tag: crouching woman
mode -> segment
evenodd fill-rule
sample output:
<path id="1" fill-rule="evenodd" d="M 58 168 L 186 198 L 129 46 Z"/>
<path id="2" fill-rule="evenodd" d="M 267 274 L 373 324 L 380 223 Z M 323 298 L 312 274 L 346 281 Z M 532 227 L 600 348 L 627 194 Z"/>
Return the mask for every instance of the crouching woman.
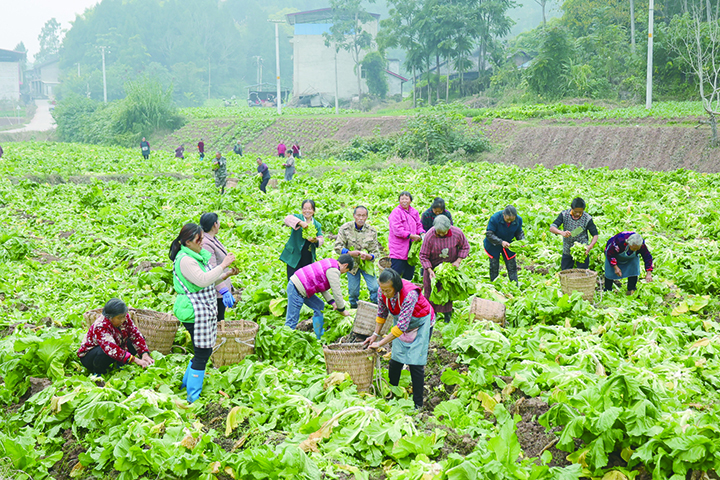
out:
<path id="1" fill-rule="evenodd" d="M 100 375 L 105 373 L 114 365 L 119 366 L 134 363 L 144 368 L 154 363 L 144 338 L 128 314 L 128 309 L 125 303 L 116 297 L 106 303 L 100 316 L 92 323 L 78 352 L 81 362 L 91 373 Z"/>

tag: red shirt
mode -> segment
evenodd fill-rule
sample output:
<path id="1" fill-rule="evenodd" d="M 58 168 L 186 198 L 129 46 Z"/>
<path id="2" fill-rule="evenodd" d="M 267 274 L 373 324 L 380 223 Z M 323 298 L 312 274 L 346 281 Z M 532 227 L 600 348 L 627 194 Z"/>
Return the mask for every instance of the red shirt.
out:
<path id="1" fill-rule="evenodd" d="M 131 355 L 126 349 L 129 341 L 134 346 L 139 356 L 141 356 L 149 351 L 144 338 L 131 319 L 129 315 L 126 315 L 126 320 L 119 327 L 115 327 L 107 317 L 99 316 L 91 326 L 78 352 L 78 357 L 83 357 L 88 351 L 99 345 L 105 354 L 117 361 L 123 363 L 128 363 Z"/>

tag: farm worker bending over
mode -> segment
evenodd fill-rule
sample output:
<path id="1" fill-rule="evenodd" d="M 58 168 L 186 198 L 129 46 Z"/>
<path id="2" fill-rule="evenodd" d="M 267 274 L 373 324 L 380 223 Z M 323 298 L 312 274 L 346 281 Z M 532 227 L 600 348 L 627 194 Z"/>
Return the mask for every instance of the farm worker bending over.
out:
<path id="1" fill-rule="evenodd" d="M 503 211 L 493 214 L 489 221 L 484 242 L 485 251 L 489 258 L 490 268 L 490 280 L 494 281 L 497 277 L 499 273 L 499 260 L 502 255 L 508 274 L 508 278 L 518 284 L 517 266 L 515 257 L 515 253 L 509 250 L 510 244 L 514 239 L 520 240 L 524 239 L 524 234 L 522 228 L 522 218 L 517 215 L 517 209 L 513 206 L 509 205 Z"/>
<path id="2" fill-rule="evenodd" d="M 374 274 L 375 270 L 374 260 L 381 250 L 377 238 L 377 230 L 372 226 L 367 224 L 368 212 L 367 208 L 363 206 L 356 206 L 353 213 L 354 221 L 347 222 L 340 227 L 334 247 L 336 254 L 350 254 L 355 261 L 355 265 L 348 274 L 348 284 L 350 308 L 355 310 L 359 298 L 360 288 L 360 276 L 364 277 L 369 294 L 371 303 L 377 303 L 378 289 L 378 284 Z"/>
<path id="3" fill-rule="evenodd" d="M 221 152 L 217 151 L 216 154 L 215 160 L 213 164 L 215 183 L 216 188 L 219 188 L 221 195 L 224 194 L 224 191 L 227 184 L 227 163 L 226 158 L 222 156 Z"/>
<path id="4" fill-rule="evenodd" d="M 217 213 L 204 213 L 200 218 L 200 224 L 204 233 L 202 239 L 202 249 L 210 252 L 209 267 L 214 268 L 221 264 L 228 254 L 227 250 L 217 237 L 219 230 L 219 221 Z M 217 321 L 224 320 L 226 308 L 231 308 L 235 305 L 235 300 L 232 294 L 232 285 L 231 281 L 228 277 L 226 280 L 214 286 L 217 292 Z M 231 271 L 227 267 L 224 271 L 227 273 Z"/>
<path id="5" fill-rule="evenodd" d="M 266 193 L 266 187 L 271 177 L 268 165 L 262 161 L 262 160 L 259 156 L 256 161 L 258 165 L 257 170 L 258 174 L 262 175 L 262 179 L 259 187 L 262 192 Z"/>
<path id="6" fill-rule="evenodd" d="M 432 288 L 431 279 L 435 277 L 434 268 L 443 263 L 447 262 L 458 268 L 462 260 L 468 256 L 470 247 L 465 235 L 459 228 L 452 226 L 448 217 L 441 215 L 435 218 L 433 227 L 426 233 L 419 255 L 421 264 L 424 269 L 423 278 L 424 296 L 429 299 Z M 450 322 L 453 306 L 453 302 L 451 298 L 446 304 L 442 305 L 431 304 L 436 314 L 443 313 L 445 322 Z M 436 286 L 437 291 L 442 291 L 442 285 L 438 282 Z"/>
<path id="7" fill-rule="evenodd" d="M 184 145 L 180 145 L 179 147 L 175 149 L 175 157 L 177 158 L 184 159 L 184 149 L 185 151 Z"/>
<path id="8" fill-rule="evenodd" d="M 315 201 L 307 199 L 301 203 L 302 213 L 289 215 L 284 219 L 284 223 L 288 226 L 293 229 L 290 236 L 280 257 L 280 260 L 287 264 L 287 276 L 288 281 L 296 271 L 301 268 L 311 264 L 316 261 L 316 249 L 324 244 L 324 238 L 322 234 L 321 224 L 314 219 L 315 209 Z"/>
<path id="9" fill-rule="evenodd" d="M 239 273 L 237 269 L 226 270 L 235 260 L 234 254 L 228 253 L 219 265 L 213 268 L 209 265 L 211 253 L 203 248 L 203 230 L 199 225 L 189 223 L 184 225 L 176 239 L 170 244 L 169 257 L 173 262 L 174 288 L 177 294 L 173 312 L 190 334 L 194 349 L 194 356 L 187 368 L 182 381 L 182 388 L 187 387 L 187 399 L 190 404 L 198 399 L 202 389 L 206 366 L 216 342 L 217 334 L 217 316 L 216 285 Z"/>
<path id="10" fill-rule="evenodd" d="M 118 298 L 112 298 L 105 305 L 100 316 L 91 325 L 78 352 L 82 364 L 93 374 L 104 374 L 113 365 L 123 365 L 134 363 L 144 368 L 154 363 L 144 338 L 129 316 L 126 304 Z"/>
<path id="11" fill-rule="evenodd" d="M 640 272 L 638 256 L 642 256 L 646 274 L 644 279 L 648 282 L 652 282 L 653 258 L 641 235 L 634 232 L 622 232 L 609 239 L 605 249 L 605 278 L 604 291 L 611 291 L 613 287 L 613 281 L 628 277 L 627 291 L 629 296 L 636 290 L 638 278 Z"/>
<path id="12" fill-rule="evenodd" d="M 297 327 L 301 308 L 304 304 L 313 310 L 313 327 L 318 341 L 324 332 L 324 318 L 322 312 L 324 308 L 324 302 L 314 295 L 320 292 L 327 303 L 344 316 L 349 316 L 350 312 L 346 311 L 341 289 L 340 275 L 347 272 L 353 268 L 354 264 L 353 258 L 348 254 L 339 255 L 338 260 L 332 259 L 324 259 L 297 270 L 288 282 L 287 288 L 288 302 L 285 325 L 292 329 Z"/>
<path id="13" fill-rule="evenodd" d="M 424 379 L 424 366 L 426 366 L 429 343 L 435 321 L 435 316 L 429 301 L 422 295 L 420 287 L 404 279 L 393 269 L 386 269 L 379 275 L 379 301 L 375 332 L 362 344 L 376 350 L 392 341 L 392 354 L 389 364 L 388 377 L 391 385 L 398 386 L 401 373 L 404 364 L 409 366 L 412 381 L 413 399 L 416 409 L 420 409 L 423 405 Z M 376 341 L 382 327 L 389 315 L 392 315 L 393 326 L 388 335 L 380 341 Z"/>
<path id="14" fill-rule="evenodd" d="M 400 274 L 401 277 L 407 280 L 412 280 L 415 271 L 415 267 L 408 264 L 408 254 L 411 246 L 411 242 L 420 241 L 425 231 L 421 223 L 418 212 L 411 206 L 412 196 L 408 191 L 402 191 L 398 198 L 399 204 L 391 213 L 389 217 L 389 253 L 391 261 L 391 268 Z"/>
<path id="15" fill-rule="evenodd" d="M 433 227 L 435 218 L 440 215 L 445 216 L 449 219 L 451 225 L 453 225 L 452 215 L 450 213 L 445 207 L 445 200 L 439 197 L 436 197 L 430 207 L 421 215 L 421 222 L 424 229 L 427 232 Z"/>
<path id="16" fill-rule="evenodd" d="M 240 143 L 240 140 L 238 140 L 234 146 L 233 148 L 233 152 L 237 155 L 242 156 L 242 147 Z"/>
<path id="17" fill-rule="evenodd" d="M 565 270 L 575 268 L 587 269 L 589 266 L 589 254 L 591 250 L 598 241 L 598 231 L 591 216 L 585 212 L 586 204 L 582 198 L 578 197 L 571 202 L 570 208 L 561 212 L 550 227 L 550 232 L 563 237 L 563 253 L 561 259 L 561 270 Z M 571 252 L 571 248 L 576 242 L 587 245 L 585 249 L 586 258 L 583 262 L 574 262 Z M 588 231 L 592 237 L 588 245 Z M 564 226 L 565 230 L 560 230 L 560 226 Z"/>

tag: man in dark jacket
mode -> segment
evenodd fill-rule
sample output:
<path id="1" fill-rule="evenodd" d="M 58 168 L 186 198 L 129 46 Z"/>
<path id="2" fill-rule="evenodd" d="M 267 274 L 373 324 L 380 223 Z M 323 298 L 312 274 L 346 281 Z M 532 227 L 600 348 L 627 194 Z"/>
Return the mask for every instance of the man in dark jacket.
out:
<path id="1" fill-rule="evenodd" d="M 508 278 L 518 284 L 517 267 L 515 253 L 509 250 L 510 244 L 515 239 L 520 240 L 524 239 L 524 234 L 522 228 L 522 218 L 517 215 L 517 209 L 513 206 L 509 205 L 503 211 L 495 213 L 490 219 L 488 225 L 484 242 L 484 248 L 489 258 L 490 266 L 490 278 L 493 282 L 499 273 L 499 260 L 502 255 L 508 274 Z"/>

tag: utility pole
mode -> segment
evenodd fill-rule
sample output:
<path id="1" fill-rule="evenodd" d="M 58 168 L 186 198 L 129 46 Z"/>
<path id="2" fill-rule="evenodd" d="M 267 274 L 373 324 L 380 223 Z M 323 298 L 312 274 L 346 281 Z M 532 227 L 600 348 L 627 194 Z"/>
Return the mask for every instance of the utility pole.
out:
<path id="1" fill-rule="evenodd" d="M 279 22 L 275 21 L 275 47 L 276 53 L 276 71 L 277 93 L 276 99 L 277 111 L 278 115 L 281 115 L 281 104 L 282 100 L 281 95 L 281 83 L 280 70 L 279 47 Z"/>
<path id="2" fill-rule="evenodd" d="M 337 58 L 338 48 L 336 44 L 335 51 L 335 114 L 338 115 L 339 113 L 339 103 L 338 96 L 339 92 L 338 81 L 338 69 Z"/>
<path id="3" fill-rule="evenodd" d="M 262 57 L 258 55 L 259 56 L 253 56 L 254 61 L 255 59 L 257 69 L 256 74 L 256 83 L 261 85 L 262 81 L 262 69 L 263 61 Z"/>
<path id="4" fill-rule="evenodd" d="M 653 59 L 653 36 L 654 14 L 654 0 L 649 0 L 649 9 L 648 32 L 648 43 L 647 66 L 646 93 L 646 109 L 651 109 L 652 103 L 652 81 Z"/>
<path id="5" fill-rule="evenodd" d="M 208 61 L 208 101 L 210 98 L 211 78 L 211 64 L 209 59 Z"/>
<path id="6" fill-rule="evenodd" d="M 104 46 L 100 46 L 101 51 L 102 55 L 102 60 L 103 82 L 104 103 L 107 103 L 107 89 L 106 78 L 105 57 L 105 50 L 109 47 Z"/>

